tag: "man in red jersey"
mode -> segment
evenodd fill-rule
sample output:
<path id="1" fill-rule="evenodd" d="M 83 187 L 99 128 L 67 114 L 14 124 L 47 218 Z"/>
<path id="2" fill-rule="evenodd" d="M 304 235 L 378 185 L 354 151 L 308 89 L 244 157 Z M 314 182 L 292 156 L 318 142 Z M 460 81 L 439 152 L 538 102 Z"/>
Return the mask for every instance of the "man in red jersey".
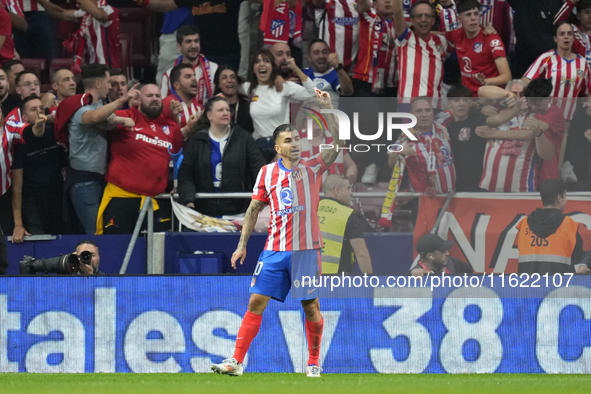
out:
<path id="1" fill-rule="evenodd" d="M 132 233 L 143 202 L 146 196 L 153 197 L 165 191 L 168 181 L 170 154 L 178 152 L 182 146 L 183 138 L 178 126 L 171 116 L 163 115 L 163 106 L 160 90 L 156 85 L 150 84 L 144 86 L 140 91 L 140 106 L 125 110 L 116 111 L 117 116 L 132 118 L 136 125 L 130 129 L 119 125 L 111 133 L 111 157 L 105 178 L 107 182 L 99 209 L 97 224 L 97 234 L 127 234 Z"/>
<path id="2" fill-rule="evenodd" d="M 480 3 L 476 0 L 466 0 L 456 5 L 462 29 L 446 32 L 445 35 L 451 46 L 455 48 L 457 53 L 462 75 L 462 84 L 471 89 L 475 96 L 479 87 L 487 85 L 505 86 L 511 79 L 511 73 L 508 63 L 504 46 L 498 34 L 485 35 L 480 25 Z"/>
<path id="3" fill-rule="evenodd" d="M 274 130 L 275 149 L 281 157 L 278 161 L 262 167 L 254 187 L 252 201 L 245 215 L 240 241 L 231 261 L 234 269 L 238 260 L 242 264 L 246 256 L 246 246 L 260 211 L 268 203 L 271 207 L 271 217 L 267 242 L 256 266 L 250 290 L 251 294 L 247 311 L 238 332 L 234 356 L 210 367 L 217 373 L 238 376 L 243 374 L 243 362 L 249 347 L 259 330 L 262 319 L 262 315 L 271 297 L 283 303 L 293 282 L 295 292 L 301 301 L 306 317 L 305 323 L 309 354 L 307 377 L 320 377 L 319 354 L 324 321 L 319 308 L 317 288 L 304 281 L 304 277 L 315 278 L 319 276 L 321 269 L 320 251 L 323 246 L 317 214 L 322 175 L 338 157 L 336 146 L 344 146 L 344 141 L 340 140 L 337 123 L 333 115 L 325 115 L 329 130 L 337 144 L 308 160 L 301 160 L 301 144 L 299 132 L 289 124 L 280 125 Z M 329 93 L 316 90 L 321 108 L 332 108 Z"/>

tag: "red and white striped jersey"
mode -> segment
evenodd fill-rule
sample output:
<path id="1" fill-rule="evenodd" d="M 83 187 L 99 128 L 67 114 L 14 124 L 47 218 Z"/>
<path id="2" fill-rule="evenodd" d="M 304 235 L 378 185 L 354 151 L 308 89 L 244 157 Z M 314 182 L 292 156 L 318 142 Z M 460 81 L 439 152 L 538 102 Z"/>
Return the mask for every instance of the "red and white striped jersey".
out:
<path id="1" fill-rule="evenodd" d="M 406 167 L 408 170 L 412 189 L 417 192 L 425 192 L 429 187 L 434 187 L 437 193 L 447 193 L 454 189 L 456 176 L 449 136 L 446 129 L 440 125 L 434 123 L 431 134 L 420 134 L 418 141 L 411 141 L 403 132 L 396 143 L 403 146 L 410 145 L 415 153 L 415 154 L 406 158 Z"/>
<path id="2" fill-rule="evenodd" d="M 574 40 L 572 48 L 573 52 L 577 53 L 586 59 L 591 68 L 591 41 L 589 36 L 580 29 L 578 25 L 572 25 L 574 32 Z M 555 16 L 554 23 L 555 26 L 567 20 L 577 5 L 569 0 L 564 3 L 562 7 Z"/>
<path id="3" fill-rule="evenodd" d="M 461 28 L 455 2 L 452 0 L 449 7 L 445 8 L 439 4 L 436 7 L 436 11 L 440 20 L 439 29 L 440 32 L 444 32 L 456 30 Z"/>
<path id="4" fill-rule="evenodd" d="M 411 30 L 407 28 L 403 34 L 396 39 L 398 60 L 398 71 L 399 77 L 398 96 L 408 98 L 423 96 L 430 97 L 440 97 L 441 86 L 443 79 L 443 64 L 448 46 L 445 37 L 435 34 L 430 35 L 429 41 L 425 41 Z"/>
<path id="5" fill-rule="evenodd" d="M 331 52 L 337 53 L 339 60 L 347 71 L 351 70 L 355 64 L 359 47 L 359 15 L 356 10 L 356 0 L 330 0 L 325 3 L 323 7 L 315 9 L 315 21 L 319 31 L 319 38 L 322 39 L 329 45 Z"/>
<path id="6" fill-rule="evenodd" d="M 571 120 L 573 116 L 576 106 L 576 99 L 580 94 L 589 95 L 591 91 L 589 66 L 584 58 L 577 54 L 575 59 L 569 60 L 565 59 L 558 55 L 557 50 L 550 50 L 541 55 L 530 67 L 527 71 L 524 76 L 530 80 L 540 77 L 551 79 L 553 86 L 553 91 L 551 96 L 557 98 L 556 105 L 564 111 L 564 116 L 566 120 Z"/>
<path id="7" fill-rule="evenodd" d="M 275 251 L 292 251 L 318 249 L 323 247 L 319 226 L 317 213 L 319 201 L 319 195 L 322 175 L 328 168 L 321 159 L 321 154 L 308 159 L 301 159 L 296 167 L 290 170 L 286 169 L 282 164 L 283 159 L 262 167 L 256 180 L 252 198 L 270 205 L 271 214 L 266 245 L 264 250 Z"/>
<path id="8" fill-rule="evenodd" d="M 19 107 L 15 108 L 11 111 L 11 112 L 7 114 L 6 119 L 6 121 L 11 121 L 15 123 L 21 123 L 23 122 L 21 112 Z"/>
<path id="9" fill-rule="evenodd" d="M 34 0 L 2 0 L 6 5 L 9 10 L 21 16 L 24 16 L 23 12 L 38 11 L 45 11 L 45 9 Z"/>
<path id="10" fill-rule="evenodd" d="M 306 129 L 302 129 L 300 133 L 301 149 L 301 157 L 307 159 L 317 155 L 321 154 L 320 146 L 313 146 L 307 138 L 307 133 Z M 349 152 L 345 150 L 340 150 L 338 155 L 335 161 L 323 175 L 322 181 L 324 181 L 328 175 L 335 174 L 345 174 L 344 156 L 349 154 Z M 333 138 L 331 134 L 326 129 L 324 132 L 324 139 L 321 144 L 332 144 Z"/>
<path id="11" fill-rule="evenodd" d="M 535 162 L 536 158 L 535 149 L 535 141 L 499 140 L 488 139 L 484 159 L 483 174 L 479 186 L 483 189 L 493 192 L 532 192 L 536 191 L 536 175 Z M 530 115 L 524 114 L 516 117 L 506 124 L 499 126 L 499 130 L 516 130 L 524 128 L 524 121 Z"/>
<path id="12" fill-rule="evenodd" d="M 511 8 L 505 0 L 479 0 L 481 7 L 481 15 L 480 17 L 481 25 L 485 26 L 492 25 L 500 36 L 506 48 L 508 48 L 513 28 L 511 14 Z"/>
<path id="13" fill-rule="evenodd" d="M 358 59 L 354 69 L 354 78 L 371 83 L 374 79 L 374 74 L 378 69 L 378 64 L 372 64 L 375 55 L 384 56 L 386 60 L 385 63 L 384 87 L 395 87 L 397 83 L 395 36 L 394 25 L 392 20 L 381 20 L 373 8 L 368 12 L 360 15 L 359 28 L 359 48 Z M 378 48 L 371 48 L 374 44 Z M 378 42 L 381 36 L 381 42 Z"/>
<path id="14" fill-rule="evenodd" d="M 202 113 L 203 109 L 197 101 L 197 97 L 194 97 L 189 106 L 181 100 L 175 95 L 170 95 L 163 99 L 163 108 L 170 108 L 170 101 L 179 101 L 183 107 L 183 111 L 179 114 L 180 124 L 180 128 L 185 127 L 190 116 L 195 115 L 199 115 Z"/>
<path id="15" fill-rule="evenodd" d="M 116 8 L 112 7 L 101 0 L 97 5 L 109 15 L 108 22 L 102 22 L 97 19 L 92 17 L 84 18 L 87 14 L 84 10 L 75 10 L 75 17 L 82 18 L 81 22 L 85 25 L 81 26 L 86 42 L 86 52 L 88 56 L 88 64 L 98 63 L 110 65 L 113 68 L 120 68 L 120 58 L 121 54 L 120 47 L 119 12 Z"/>
<path id="16" fill-rule="evenodd" d="M 4 125 L 0 130 L 1 131 L 0 140 L 0 181 L 1 179 L 0 195 L 4 195 L 10 187 L 12 182 L 11 177 L 11 168 L 13 160 L 13 145 L 18 141 L 22 140 L 23 131 L 27 124 L 19 122 L 15 122 L 7 119 Z"/>

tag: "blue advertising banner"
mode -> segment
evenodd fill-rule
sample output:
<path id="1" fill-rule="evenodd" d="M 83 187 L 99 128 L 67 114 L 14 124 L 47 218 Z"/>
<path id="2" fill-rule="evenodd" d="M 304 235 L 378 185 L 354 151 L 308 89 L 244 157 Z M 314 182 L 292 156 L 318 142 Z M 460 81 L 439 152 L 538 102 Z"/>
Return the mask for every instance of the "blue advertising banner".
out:
<path id="1" fill-rule="evenodd" d="M 210 365 L 232 355 L 236 336 L 248 301 L 251 276 L 146 276 L 139 277 L 0 277 L 0 372 L 208 372 Z M 325 321 L 320 360 L 326 373 L 591 373 L 591 277 L 574 276 L 568 287 L 548 288 L 531 298 L 530 289 L 516 287 L 508 298 L 500 298 L 500 277 L 478 288 L 445 286 L 432 290 L 428 287 L 410 289 L 403 297 L 384 297 L 384 288 L 371 289 L 375 298 L 321 298 L 321 308 Z M 307 352 L 303 312 L 298 301 L 289 297 L 284 304 L 272 300 L 264 315 L 260 332 L 253 342 L 246 361 L 246 372 L 305 372 Z"/>

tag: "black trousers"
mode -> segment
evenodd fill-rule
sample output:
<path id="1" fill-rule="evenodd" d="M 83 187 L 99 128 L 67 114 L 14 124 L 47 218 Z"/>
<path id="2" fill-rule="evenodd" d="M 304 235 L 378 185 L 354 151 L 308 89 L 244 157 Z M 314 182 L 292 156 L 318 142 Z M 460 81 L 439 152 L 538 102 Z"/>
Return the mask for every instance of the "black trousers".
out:
<path id="1" fill-rule="evenodd" d="M 132 234 L 139 216 L 141 200 L 140 198 L 112 198 L 103 214 L 103 234 Z M 154 232 L 169 231 L 171 228 L 171 206 L 169 201 L 161 199 L 158 203 L 160 209 L 154 212 Z M 147 225 L 147 215 L 142 225 L 142 229 L 146 229 Z"/>
<path id="2" fill-rule="evenodd" d="M 0 275 L 4 275 L 8 266 L 7 247 L 5 242 L 4 235 L 1 228 L 0 229 Z"/>

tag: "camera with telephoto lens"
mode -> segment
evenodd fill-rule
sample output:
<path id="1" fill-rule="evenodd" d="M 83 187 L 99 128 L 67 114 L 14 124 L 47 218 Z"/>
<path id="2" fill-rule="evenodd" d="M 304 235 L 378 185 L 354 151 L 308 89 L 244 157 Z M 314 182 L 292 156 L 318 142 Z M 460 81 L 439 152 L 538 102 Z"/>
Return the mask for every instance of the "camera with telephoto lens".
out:
<path id="1" fill-rule="evenodd" d="M 72 254 L 61 255 L 57 257 L 38 260 L 30 256 L 24 256 L 20 263 L 20 275 L 33 275 L 39 272 L 70 275 L 71 274 L 77 274 L 80 270 L 80 264 L 90 265 L 92 258 L 91 252 L 87 251 L 83 251 L 80 255 Z"/>

